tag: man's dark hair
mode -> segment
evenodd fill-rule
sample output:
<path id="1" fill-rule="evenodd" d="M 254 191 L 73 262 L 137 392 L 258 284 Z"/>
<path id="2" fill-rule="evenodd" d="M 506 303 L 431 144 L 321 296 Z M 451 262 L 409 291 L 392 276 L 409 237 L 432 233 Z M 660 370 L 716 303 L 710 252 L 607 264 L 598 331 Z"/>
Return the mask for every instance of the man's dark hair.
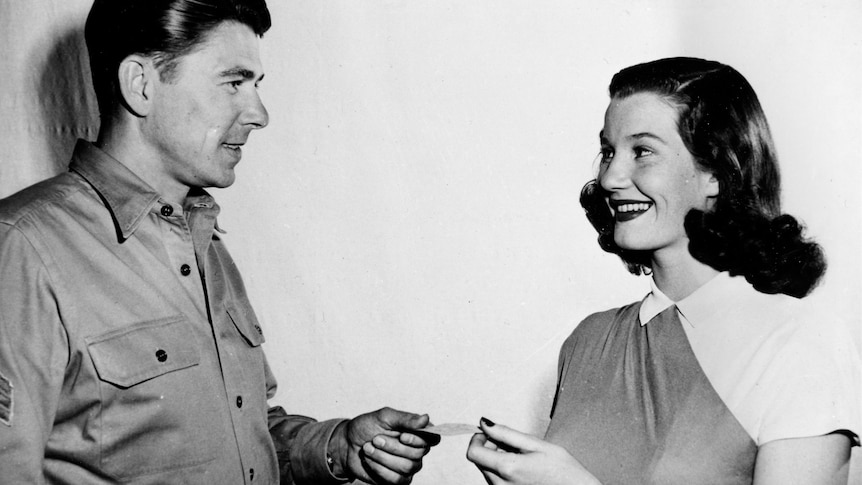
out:
<path id="1" fill-rule="evenodd" d="M 247 25 L 257 36 L 261 36 L 271 27 L 271 19 L 265 0 L 95 0 L 86 23 L 85 36 L 89 54 L 92 77 L 102 119 L 108 118 L 120 102 L 118 86 L 118 68 L 123 59 L 132 54 L 144 55 L 153 59 L 162 81 L 170 81 L 180 58 L 190 53 L 206 40 L 208 34 L 223 22 L 232 21 Z"/>

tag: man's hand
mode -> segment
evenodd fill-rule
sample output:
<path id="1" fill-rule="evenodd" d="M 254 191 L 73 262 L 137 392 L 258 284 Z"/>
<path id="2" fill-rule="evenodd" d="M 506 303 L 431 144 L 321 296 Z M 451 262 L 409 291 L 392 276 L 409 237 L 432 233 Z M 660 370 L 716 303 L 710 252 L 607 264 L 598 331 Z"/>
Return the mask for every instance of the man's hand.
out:
<path id="1" fill-rule="evenodd" d="M 337 476 L 342 476 L 375 484 L 398 485 L 410 483 L 414 474 L 421 469 L 422 459 L 434 444 L 413 434 L 409 434 L 409 430 L 422 428 L 429 424 L 429 415 L 419 415 L 400 411 L 389 408 L 383 408 L 342 423 L 337 427 L 329 443 L 329 450 L 333 460 L 333 473 Z"/>

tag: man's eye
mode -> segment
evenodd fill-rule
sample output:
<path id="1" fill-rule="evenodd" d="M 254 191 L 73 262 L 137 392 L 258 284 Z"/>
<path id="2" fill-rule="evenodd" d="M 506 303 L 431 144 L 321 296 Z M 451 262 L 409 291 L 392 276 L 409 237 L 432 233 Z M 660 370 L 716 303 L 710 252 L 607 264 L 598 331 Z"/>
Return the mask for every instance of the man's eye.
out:
<path id="1" fill-rule="evenodd" d="M 234 89 L 239 89 L 242 85 L 244 81 L 242 80 L 236 80 L 234 81 L 230 81 L 226 83 L 228 86 Z"/>

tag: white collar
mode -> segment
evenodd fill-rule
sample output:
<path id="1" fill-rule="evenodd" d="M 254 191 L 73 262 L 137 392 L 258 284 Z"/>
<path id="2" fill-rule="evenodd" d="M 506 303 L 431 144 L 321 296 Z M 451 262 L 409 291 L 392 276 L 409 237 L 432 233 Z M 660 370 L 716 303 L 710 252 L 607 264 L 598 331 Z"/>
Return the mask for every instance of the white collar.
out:
<path id="1" fill-rule="evenodd" d="M 723 300 L 717 296 L 726 294 L 739 284 L 749 286 L 743 277 L 731 278 L 727 272 L 721 272 L 683 299 L 675 303 L 657 287 L 654 280 L 650 279 L 651 292 L 643 299 L 639 312 L 641 325 L 645 325 L 656 316 L 671 306 L 675 304 L 680 314 L 693 326 L 706 320 L 715 312 L 714 303 Z"/>

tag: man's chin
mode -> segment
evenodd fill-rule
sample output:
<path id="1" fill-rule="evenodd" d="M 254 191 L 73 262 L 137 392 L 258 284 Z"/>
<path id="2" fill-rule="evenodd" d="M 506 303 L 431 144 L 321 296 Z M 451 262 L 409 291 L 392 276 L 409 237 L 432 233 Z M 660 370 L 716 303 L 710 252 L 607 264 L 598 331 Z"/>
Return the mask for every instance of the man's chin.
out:
<path id="1" fill-rule="evenodd" d="M 218 188 L 222 189 L 233 185 L 236 179 L 235 172 L 231 169 L 230 171 L 222 174 L 219 177 L 215 177 L 207 181 L 208 182 L 204 187 L 211 188 Z"/>

